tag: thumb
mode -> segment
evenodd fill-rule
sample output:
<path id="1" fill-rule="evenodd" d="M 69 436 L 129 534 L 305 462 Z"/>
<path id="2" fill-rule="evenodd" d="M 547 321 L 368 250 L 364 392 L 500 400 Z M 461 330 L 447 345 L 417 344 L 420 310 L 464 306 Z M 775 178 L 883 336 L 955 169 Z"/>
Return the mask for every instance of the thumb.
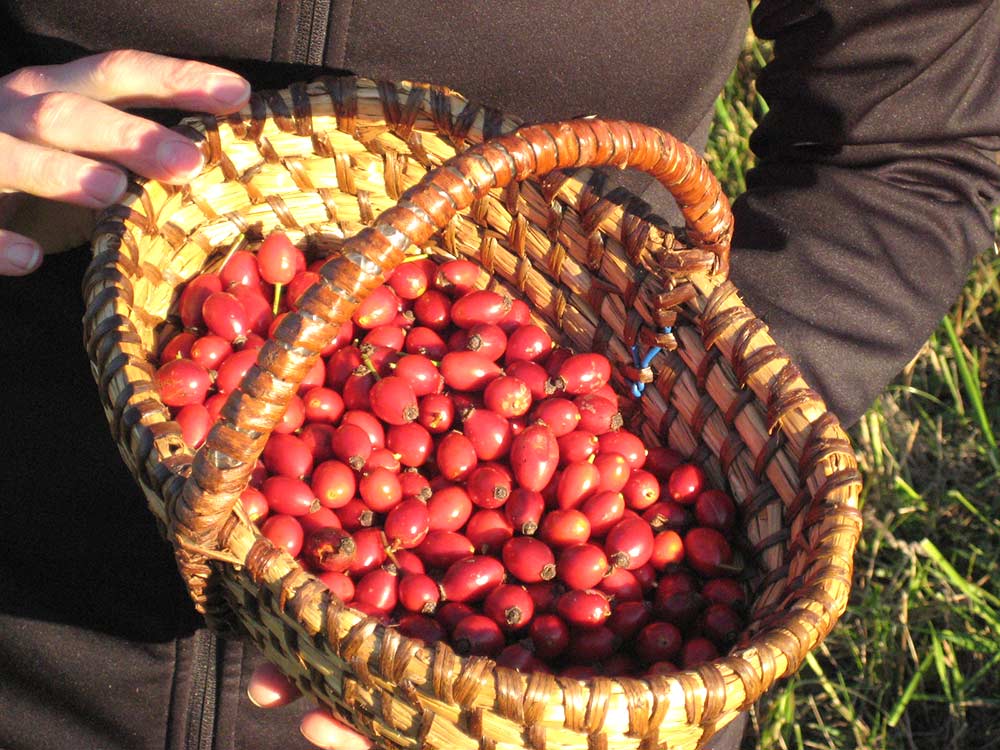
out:
<path id="1" fill-rule="evenodd" d="M 0 276 L 20 276 L 29 274 L 40 266 L 43 254 L 38 244 L 28 238 L 10 231 L 0 230 Z"/>

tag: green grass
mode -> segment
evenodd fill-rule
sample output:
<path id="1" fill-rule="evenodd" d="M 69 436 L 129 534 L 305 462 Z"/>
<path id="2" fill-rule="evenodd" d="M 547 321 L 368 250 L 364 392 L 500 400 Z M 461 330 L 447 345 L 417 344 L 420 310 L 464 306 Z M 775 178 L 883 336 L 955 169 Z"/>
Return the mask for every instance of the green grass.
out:
<path id="1" fill-rule="evenodd" d="M 865 483 L 862 499 L 865 529 L 856 553 L 854 588 L 849 607 L 836 629 L 792 677 L 776 686 L 754 711 L 745 747 L 835 750 L 923 750 L 927 748 L 1000 748 L 1000 520 L 1000 454 L 996 436 L 1000 428 L 1000 261 L 992 251 L 979 258 L 958 301 L 919 355 L 881 395 L 852 433 Z M 733 198 L 745 189 L 745 175 L 754 162 L 746 139 L 768 109 L 751 84 L 768 55 L 767 47 L 748 37 L 746 48 L 718 103 L 708 153 L 709 162 Z"/>

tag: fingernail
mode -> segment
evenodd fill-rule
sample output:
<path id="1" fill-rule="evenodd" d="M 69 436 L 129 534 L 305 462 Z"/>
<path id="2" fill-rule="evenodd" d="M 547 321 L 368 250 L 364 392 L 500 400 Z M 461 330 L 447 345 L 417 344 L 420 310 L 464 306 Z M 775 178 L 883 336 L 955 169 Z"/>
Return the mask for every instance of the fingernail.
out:
<path id="1" fill-rule="evenodd" d="M 202 159 L 201 154 L 197 147 L 189 141 L 181 139 L 171 139 L 162 142 L 156 149 L 156 158 L 161 168 L 170 175 L 177 176 L 194 176 L 202 166 Z"/>
<path id="2" fill-rule="evenodd" d="M 254 694 L 254 687 L 252 684 L 247 690 L 247 697 L 250 702 L 255 706 L 259 708 L 263 708 L 264 707 L 262 703 L 258 701 Z"/>
<path id="3" fill-rule="evenodd" d="M 87 168 L 81 179 L 81 184 L 85 192 L 96 201 L 102 204 L 109 204 L 115 201 L 125 192 L 127 185 L 126 175 L 120 170 L 105 164 Z"/>
<path id="4" fill-rule="evenodd" d="M 41 262 L 41 250 L 36 246 L 25 243 L 19 243 L 8 246 L 4 251 L 5 258 L 11 265 L 20 270 L 27 272 L 33 270 Z"/>
<path id="5" fill-rule="evenodd" d="M 207 88 L 209 95 L 221 105 L 226 106 L 237 106 L 243 103 L 248 97 L 250 93 L 250 86 L 247 81 L 237 76 L 227 75 L 214 75 L 209 78 Z"/>

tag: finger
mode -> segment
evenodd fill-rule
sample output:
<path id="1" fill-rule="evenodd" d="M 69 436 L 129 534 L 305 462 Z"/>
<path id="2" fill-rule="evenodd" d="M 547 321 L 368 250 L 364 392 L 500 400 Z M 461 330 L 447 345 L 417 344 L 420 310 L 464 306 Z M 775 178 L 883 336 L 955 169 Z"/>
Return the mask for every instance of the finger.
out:
<path id="1" fill-rule="evenodd" d="M 307 740 L 319 748 L 326 750 L 369 750 L 372 746 L 371 741 L 334 719 L 327 710 L 315 709 L 305 714 L 300 724 L 300 731 Z"/>
<path id="2" fill-rule="evenodd" d="M 24 141 L 90 156 L 122 165 L 143 176 L 168 182 L 183 182 L 196 175 L 202 167 L 202 154 L 190 140 L 160 125 L 75 93 L 53 92 L 22 98 L 14 101 L 0 111 L 0 130 Z"/>
<path id="3" fill-rule="evenodd" d="M 248 686 L 248 698 L 255 705 L 262 708 L 276 708 L 292 702 L 300 697 L 300 693 L 293 683 L 272 664 L 266 663 L 257 668 L 252 674 Z"/>
<path id="4" fill-rule="evenodd" d="M 0 276 L 19 276 L 29 274 L 40 266 L 42 259 L 42 252 L 40 247 L 28 238 L 9 231 L 0 230 Z"/>
<path id="5" fill-rule="evenodd" d="M 117 106 L 167 107 L 203 111 L 220 114 L 234 111 L 247 102 L 250 92 L 249 82 L 236 74 L 217 66 L 134 50 L 117 50 L 75 60 L 61 65 L 30 67 L 16 71 L 0 81 L 9 91 L 19 96 L 30 96 L 53 91 L 70 91 Z"/>
<path id="6" fill-rule="evenodd" d="M 125 174 L 115 167 L 81 156 L 22 141 L 0 132 L 0 191 L 9 192 L 15 191 L 92 208 L 104 207 L 114 202 L 124 193 L 127 185 Z"/>

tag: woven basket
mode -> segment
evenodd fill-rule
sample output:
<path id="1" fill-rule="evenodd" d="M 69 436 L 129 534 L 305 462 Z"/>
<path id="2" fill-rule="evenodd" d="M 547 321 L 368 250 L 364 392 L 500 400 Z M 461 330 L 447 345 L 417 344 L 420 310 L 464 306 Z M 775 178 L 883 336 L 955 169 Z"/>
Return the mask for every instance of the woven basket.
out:
<path id="1" fill-rule="evenodd" d="M 846 606 L 860 524 L 857 502 L 861 484 L 851 446 L 837 421 L 725 278 L 732 215 L 717 183 L 692 150 L 653 128 L 590 119 L 527 129 L 456 158 L 428 184 L 411 190 L 428 171 L 485 139 L 515 130 L 520 123 L 436 87 L 333 77 L 253 96 L 244 112 L 226 118 L 194 117 L 179 127 L 201 145 L 208 166 L 182 190 L 139 179 L 101 221 L 93 243 L 94 259 L 84 279 L 86 344 L 115 439 L 172 545 L 194 601 L 212 625 L 245 633 L 302 689 L 387 748 L 695 748 L 792 671 L 832 627 Z M 258 453 L 317 352 L 386 270 L 418 251 L 439 260 L 464 255 L 482 264 L 481 284 L 522 297 L 558 344 L 607 353 L 616 366 L 615 385 L 629 406 L 625 421 L 651 445 L 666 443 L 702 465 L 714 485 L 730 489 L 741 509 L 753 596 L 749 627 L 732 653 L 695 669 L 649 679 L 573 679 L 512 671 L 481 657 L 460 658 L 447 645 L 424 646 L 338 602 L 322 584 L 261 536 L 236 503 Z M 280 227 L 312 257 L 330 255 L 319 284 L 267 345 L 200 450 L 193 454 L 153 387 L 155 354 L 174 324 L 179 286 L 204 270 L 218 267 L 231 249 L 250 245 Z M 641 203 L 621 190 L 604 194 L 602 172 L 570 168 L 591 164 L 635 165 L 659 177 L 678 200 L 688 227 L 676 233 L 660 221 L 647 221 Z M 630 396 L 633 382 L 646 384 L 640 398 Z"/>

